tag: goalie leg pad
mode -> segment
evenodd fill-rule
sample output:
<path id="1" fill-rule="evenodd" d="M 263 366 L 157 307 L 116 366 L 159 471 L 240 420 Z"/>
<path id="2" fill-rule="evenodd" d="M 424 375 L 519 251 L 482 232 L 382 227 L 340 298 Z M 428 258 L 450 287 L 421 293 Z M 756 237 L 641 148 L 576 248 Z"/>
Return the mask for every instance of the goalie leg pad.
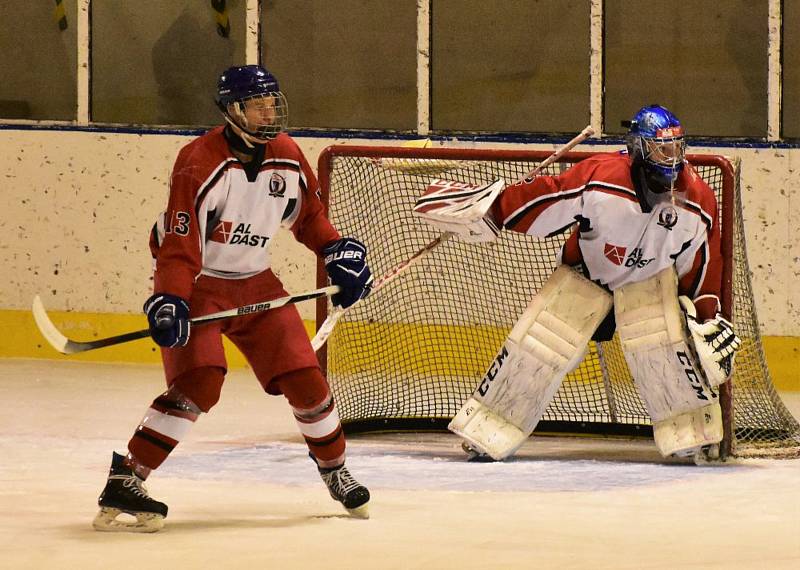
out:
<path id="1" fill-rule="evenodd" d="M 713 403 L 653 424 L 654 439 L 660 453 L 665 457 L 672 455 L 687 457 L 696 455 L 706 446 L 718 444 L 723 439 L 723 426 L 721 410 L 719 402 Z"/>
<path id="2" fill-rule="evenodd" d="M 592 334 L 611 308 L 613 299 L 606 291 L 565 266 L 561 266 L 554 273 L 528 307 L 514 327 L 500 352 L 492 363 L 475 391 L 448 426 L 450 430 L 467 440 L 472 447 L 496 460 L 501 460 L 513 454 L 534 430 L 565 376 L 581 362 Z"/>
<path id="3" fill-rule="evenodd" d="M 719 408 L 717 394 L 707 382 L 691 346 L 683 314 L 678 303 L 677 278 L 673 268 L 667 268 L 645 281 L 626 285 L 614 291 L 615 317 L 624 355 L 638 391 L 653 422 L 656 442 L 662 454 L 668 455 L 702 445 L 685 440 L 687 433 L 694 432 L 701 442 L 716 443 L 722 439 L 721 432 L 717 441 L 705 441 L 717 437 L 717 429 L 709 429 L 707 439 L 705 427 L 699 431 L 691 427 L 704 416 L 703 409 Z M 678 435 L 670 434 L 670 425 Z M 673 440 L 686 443 L 678 446 Z"/>

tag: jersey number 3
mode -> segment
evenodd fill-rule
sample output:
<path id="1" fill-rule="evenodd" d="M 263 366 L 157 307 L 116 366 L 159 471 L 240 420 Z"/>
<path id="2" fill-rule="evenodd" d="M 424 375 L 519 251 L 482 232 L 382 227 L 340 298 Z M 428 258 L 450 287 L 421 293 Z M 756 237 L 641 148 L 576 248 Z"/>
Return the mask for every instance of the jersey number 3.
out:
<path id="1" fill-rule="evenodd" d="M 165 229 L 166 234 L 174 232 L 176 234 L 182 236 L 188 235 L 189 231 L 190 216 L 189 213 L 182 211 L 176 211 L 170 217 L 167 226 Z"/>

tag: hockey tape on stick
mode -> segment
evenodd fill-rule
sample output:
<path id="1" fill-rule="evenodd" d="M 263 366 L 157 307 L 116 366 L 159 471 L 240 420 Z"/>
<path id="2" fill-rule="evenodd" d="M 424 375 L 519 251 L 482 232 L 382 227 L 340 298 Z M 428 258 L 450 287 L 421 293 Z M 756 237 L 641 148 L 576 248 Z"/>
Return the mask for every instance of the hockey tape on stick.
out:
<path id="1" fill-rule="evenodd" d="M 43 337 L 52 345 L 54 349 L 63 354 L 74 354 L 124 343 L 150 336 L 150 328 L 124 334 L 86 342 L 72 340 L 63 335 L 54 324 L 48 315 L 39 296 L 33 298 L 32 310 L 35 321 Z M 194 326 L 265 311 L 283 306 L 321 297 L 334 295 L 342 290 L 339 286 L 333 285 L 305 293 L 287 296 L 267 301 L 259 302 L 194 318 L 188 320 Z"/>
<path id="2" fill-rule="evenodd" d="M 415 262 L 425 256 L 442 243 L 456 235 L 452 232 L 445 232 L 425 246 L 407 260 L 395 266 L 374 283 L 372 289 L 372 294 L 376 293 L 381 287 L 402 273 Z M 535 177 L 544 169 L 577 145 L 595 133 L 594 129 L 589 124 L 576 136 L 556 151 L 523 178 Z M 328 316 L 320 327 L 312 340 L 312 346 L 316 352 L 325 344 L 338 321 L 348 309 L 336 308 Z"/>

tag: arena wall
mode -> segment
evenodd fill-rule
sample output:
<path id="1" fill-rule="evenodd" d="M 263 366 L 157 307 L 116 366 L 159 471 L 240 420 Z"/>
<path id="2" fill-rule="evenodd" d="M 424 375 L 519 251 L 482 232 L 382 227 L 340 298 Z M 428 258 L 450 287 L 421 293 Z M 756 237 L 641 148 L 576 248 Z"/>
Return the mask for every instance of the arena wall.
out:
<path id="1" fill-rule="evenodd" d="M 79 339 L 139 329 L 146 325 L 139 309 L 151 290 L 151 261 L 147 243 L 152 224 L 166 203 L 169 172 L 178 149 L 195 135 L 36 130 L 12 128 L 0 131 L 0 168 L 4 182 L 5 205 L 0 224 L 3 234 L 0 258 L 6 277 L 0 285 L 0 320 L 9 334 L 0 351 L 2 357 L 61 358 L 40 337 L 30 316 L 30 301 L 37 292 L 67 334 Z M 800 149 L 769 147 L 692 147 L 691 152 L 722 154 L 742 160 L 742 190 L 748 254 L 757 309 L 771 370 L 779 387 L 800 389 L 791 369 L 800 351 L 800 305 L 793 296 L 800 271 L 800 254 L 793 228 L 800 212 Z M 283 231 L 272 246 L 273 266 L 291 293 L 315 288 L 315 257 Z M 125 362 L 156 362 L 159 356 L 153 344 L 145 340 L 69 358 Z M 297 137 L 297 141 L 314 165 L 321 150 L 331 144 L 394 144 L 398 141 Z M 433 144 L 468 146 L 509 147 L 521 144 L 454 141 L 437 141 Z M 310 330 L 313 326 L 313 303 L 298 306 Z M 620 146 L 596 141 L 579 149 L 614 150 Z M 242 366 L 241 357 L 232 352 L 231 366 Z M 548 144 L 537 144 L 527 148 L 554 148 Z"/>

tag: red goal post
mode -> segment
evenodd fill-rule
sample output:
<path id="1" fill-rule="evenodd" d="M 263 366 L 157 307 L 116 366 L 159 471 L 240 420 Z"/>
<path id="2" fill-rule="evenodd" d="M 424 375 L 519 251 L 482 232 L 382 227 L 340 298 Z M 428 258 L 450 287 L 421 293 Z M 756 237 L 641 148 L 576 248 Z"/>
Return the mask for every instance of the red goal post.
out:
<path id="1" fill-rule="evenodd" d="M 541 240 L 505 231 L 493 244 L 466 244 L 449 239 L 375 295 L 345 314 L 319 355 L 332 387 L 342 419 L 348 431 L 386 429 L 442 429 L 471 393 L 515 320 L 555 267 L 559 250 L 568 233 Z M 553 153 L 546 150 L 427 148 L 334 145 L 325 149 L 319 157 L 319 181 L 332 223 L 345 235 L 354 235 L 366 243 L 370 265 L 376 277 L 411 256 L 437 236 L 436 231 L 411 215 L 413 203 L 434 177 L 477 183 L 503 178 L 510 183 L 522 177 Z M 800 429 L 773 387 L 764 358 L 748 270 L 739 191 L 739 165 L 722 156 L 693 154 L 687 157 L 717 195 L 721 228 L 723 264 L 722 310 L 744 341 L 733 380 L 721 391 L 726 437 L 721 453 L 742 456 L 795 456 L 800 454 Z M 537 432 L 594 432 L 604 434 L 650 434 L 649 419 L 637 395 L 616 337 L 608 343 L 593 343 L 583 364 L 567 377 L 537 428 Z M 569 152 L 543 171 L 548 174 L 556 173 L 596 152 Z M 317 305 L 317 326 L 323 322 L 330 306 L 322 299 Z M 318 268 L 318 284 L 327 282 L 323 265 Z"/>

